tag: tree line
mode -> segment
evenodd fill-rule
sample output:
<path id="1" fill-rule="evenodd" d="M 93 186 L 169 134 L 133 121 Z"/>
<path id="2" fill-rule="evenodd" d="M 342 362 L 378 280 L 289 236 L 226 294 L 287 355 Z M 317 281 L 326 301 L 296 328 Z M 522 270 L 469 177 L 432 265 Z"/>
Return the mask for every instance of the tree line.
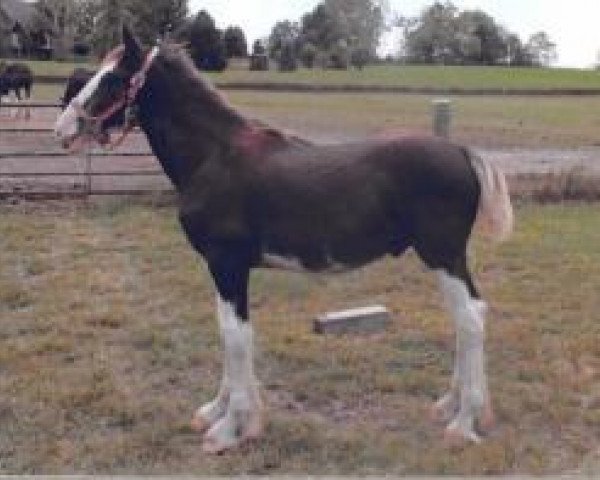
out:
<path id="1" fill-rule="evenodd" d="M 546 33 L 542 31 L 534 34 L 525 42 L 517 35 L 496 22 L 493 17 L 481 10 L 467 10 L 461 11 L 452 3 L 448 1 L 444 3 L 437 2 L 428 7 L 417 17 L 398 17 L 395 24 L 403 29 L 403 40 L 401 56 L 408 63 L 472 65 L 548 66 L 557 59 L 555 44 Z"/>
<path id="2" fill-rule="evenodd" d="M 393 27 L 402 29 L 402 43 L 399 47 L 399 58 L 406 63 L 472 65 L 547 66 L 556 60 L 556 46 L 545 32 L 539 32 L 524 40 L 497 22 L 492 16 L 481 10 L 460 10 L 450 1 L 433 3 L 415 17 L 391 16 L 387 0 L 322 0 L 313 10 L 305 13 L 299 21 L 281 20 L 274 25 L 268 38 L 254 42 L 252 54 L 273 59 L 281 70 L 294 70 L 297 66 L 345 69 L 352 65 L 358 68 L 377 60 L 377 50 L 384 31 Z M 99 57 L 119 41 L 122 24 L 126 23 L 132 27 L 144 43 L 153 44 L 158 39 L 168 37 L 186 44 L 197 67 L 208 70 L 220 70 L 226 67 L 229 58 L 248 55 L 248 46 L 244 31 L 238 26 L 231 26 L 222 31 L 217 28 L 214 20 L 206 10 L 190 15 L 188 9 L 188 0 L 50 0 L 37 0 L 37 8 L 46 23 L 50 25 L 59 48 L 62 42 L 86 46 Z"/>
<path id="3" fill-rule="evenodd" d="M 190 17 L 188 9 L 188 0 L 37 0 L 36 4 L 38 28 L 49 30 L 58 57 L 65 56 L 77 49 L 100 57 L 120 42 L 123 24 L 129 25 L 144 44 L 151 45 L 162 39 L 169 38 L 186 45 L 197 67 L 209 70 L 221 70 L 226 67 L 228 58 L 236 56 L 246 56 L 248 49 L 244 33 L 240 27 L 232 26 L 223 31 L 217 29 L 213 18 L 204 10 Z"/>

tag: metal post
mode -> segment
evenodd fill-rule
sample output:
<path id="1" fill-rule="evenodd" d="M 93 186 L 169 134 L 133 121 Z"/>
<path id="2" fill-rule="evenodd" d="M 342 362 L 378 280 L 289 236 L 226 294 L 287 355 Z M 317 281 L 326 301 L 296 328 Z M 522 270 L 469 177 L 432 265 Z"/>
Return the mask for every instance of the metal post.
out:
<path id="1" fill-rule="evenodd" d="M 92 192 L 92 150 L 91 145 L 86 148 L 84 162 L 85 160 L 84 171 L 84 189 L 86 197 L 89 198 Z"/>
<path id="2" fill-rule="evenodd" d="M 445 138 L 450 138 L 450 130 L 452 115 L 451 101 L 448 99 L 437 99 L 433 101 L 433 129 L 434 135 Z"/>

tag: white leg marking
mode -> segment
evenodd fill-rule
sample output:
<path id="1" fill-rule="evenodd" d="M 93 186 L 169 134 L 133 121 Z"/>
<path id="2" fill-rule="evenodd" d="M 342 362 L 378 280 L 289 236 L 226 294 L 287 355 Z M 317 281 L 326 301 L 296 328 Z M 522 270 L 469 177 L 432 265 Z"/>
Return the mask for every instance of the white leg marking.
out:
<path id="1" fill-rule="evenodd" d="M 18 103 L 18 99 L 16 95 L 16 94 L 11 92 L 10 94 L 9 92 L 9 101 L 15 105 L 16 103 L 16 106 L 11 107 L 10 112 L 10 118 L 15 119 L 17 119 L 19 110 Z"/>
<path id="2" fill-rule="evenodd" d="M 206 434 L 204 446 L 205 451 L 212 453 L 221 451 L 235 446 L 245 439 L 258 436 L 261 430 L 261 403 L 259 395 L 258 383 L 254 373 L 253 362 L 253 330 L 249 322 L 244 322 L 238 316 L 233 305 L 218 298 L 221 331 L 225 352 L 224 388 L 228 391 L 228 400 L 225 412 L 216 412 L 222 414 Z"/>
<path id="3" fill-rule="evenodd" d="M 226 354 L 223 363 L 223 370 L 221 384 L 217 395 L 215 399 L 199 408 L 196 412 L 191 426 L 196 430 L 203 431 L 209 428 L 221 418 L 225 415 L 229 402 L 230 389 L 229 370 L 229 360 Z M 226 317 L 227 314 L 224 309 L 224 303 L 217 294 L 217 315 L 222 339 L 225 337 L 225 325 L 228 320 Z"/>
<path id="4" fill-rule="evenodd" d="M 460 280 L 442 272 L 440 276 L 440 285 L 447 305 L 455 320 L 457 340 L 457 347 L 454 379 L 458 378 L 458 388 L 459 406 L 457 414 L 448 427 L 448 432 L 457 433 L 470 440 L 478 442 L 479 438 L 475 431 L 475 420 L 481 415 L 488 397 L 487 381 L 484 366 L 485 362 L 484 353 L 485 321 L 484 316 L 486 309 L 485 303 L 479 300 L 471 298 L 466 285 Z"/>

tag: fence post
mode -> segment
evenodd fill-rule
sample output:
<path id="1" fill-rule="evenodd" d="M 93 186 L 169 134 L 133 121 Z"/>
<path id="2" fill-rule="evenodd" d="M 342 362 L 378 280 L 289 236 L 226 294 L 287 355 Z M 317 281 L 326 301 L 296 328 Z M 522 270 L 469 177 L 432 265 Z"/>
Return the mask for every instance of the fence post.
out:
<path id="1" fill-rule="evenodd" d="M 448 99 L 437 99 L 433 101 L 433 129 L 434 135 L 448 139 L 450 136 L 450 130 L 452 115 L 451 101 Z"/>
<path id="2" fill-rule="evenodd" d="M 88 199 L 91 195 L 92 191 L 92 148 L 89 144 L 85 150 L 85 155 L 84 162 L 85 160 L 84 173 L 84 182 L 85 180 L 84 188 L 85 194 Z"/>

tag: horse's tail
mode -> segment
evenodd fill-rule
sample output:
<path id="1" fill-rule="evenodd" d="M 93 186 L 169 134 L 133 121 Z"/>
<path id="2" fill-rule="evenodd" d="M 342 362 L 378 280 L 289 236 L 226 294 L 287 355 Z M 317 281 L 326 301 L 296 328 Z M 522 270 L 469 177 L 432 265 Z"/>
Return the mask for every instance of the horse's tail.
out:
<path id="1" fill-rule="evenodd" d="M 466 151 L 467 155 L 476 173 L 480 187 L 479 209 L 476 220 L 476 227 L 486 236 L 498 242 L 506 241 L 513 231 L 514 223 L 514 215 L 506 179 L 504 173 L 497 167 L 471 151 Z"/>

